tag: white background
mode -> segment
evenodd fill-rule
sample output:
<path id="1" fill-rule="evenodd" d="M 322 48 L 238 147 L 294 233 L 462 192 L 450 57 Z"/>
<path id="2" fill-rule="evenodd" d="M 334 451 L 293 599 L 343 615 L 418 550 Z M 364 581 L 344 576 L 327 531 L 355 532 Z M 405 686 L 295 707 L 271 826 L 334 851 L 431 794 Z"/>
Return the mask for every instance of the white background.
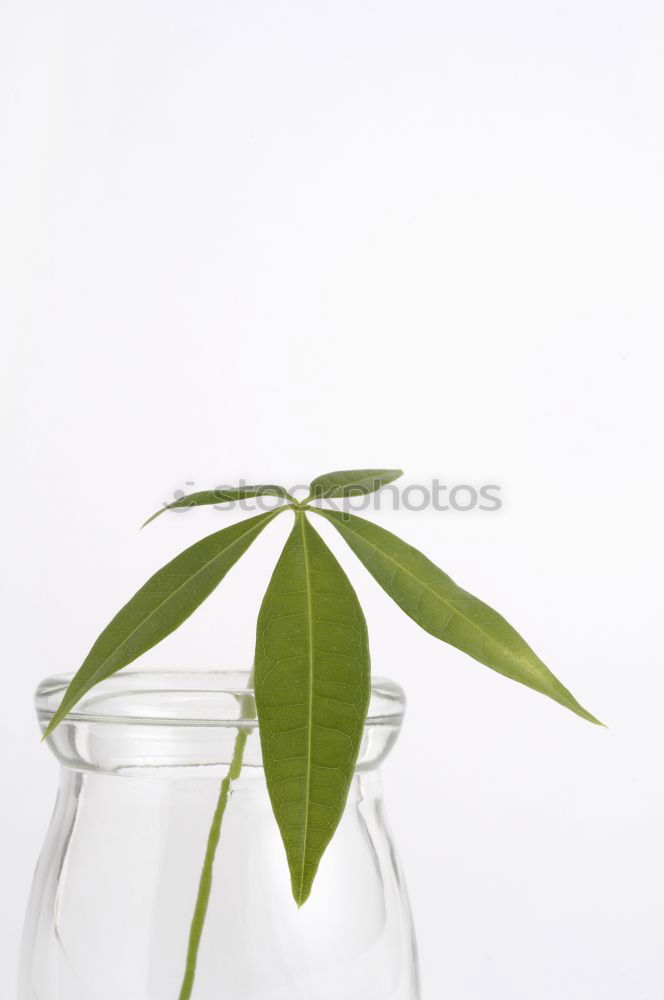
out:
<path id="1" fill-rule="evenodd" d="M 660 1000 L 664 996 L 663 751 L 661 402 L 664 238 L 664 13 L 659 1 L 336 0 L 62 1 L 0 0 L 0 316 L 5 360 L 2 402 L 9 431 L 3 450 L 0 988 L 12 996 L 22 911 L 55 792 L 56 766 L 38 739 L 30 696 L 42 675 L 78 667 L 95 635 L 140 583 L 182 547 L 239 515 L 206 511 L 164 518 L 139 535 L 139 522 L 189 480 L 199 489 L 238 479 L 294 484 L 333 468 L 403 465 L 411 482 L 500 483 L 504 504 L 499 513 L 376 513 L 514 623 L 608 730 L 595 728 L 423 634 L 392 605 L 335 536 L 330 539 L 366 605 L 375 669 L 406 686 L 410 708 L 403 737 L 385 770 L 388 809 L 406 869 L 419 933 L 425 1000 Z M 265 534 L 203 609 L 145 661 L 170 666 L 245 666 L 251 660 L 254 616 L 287 525 L 285 517 Z"/>

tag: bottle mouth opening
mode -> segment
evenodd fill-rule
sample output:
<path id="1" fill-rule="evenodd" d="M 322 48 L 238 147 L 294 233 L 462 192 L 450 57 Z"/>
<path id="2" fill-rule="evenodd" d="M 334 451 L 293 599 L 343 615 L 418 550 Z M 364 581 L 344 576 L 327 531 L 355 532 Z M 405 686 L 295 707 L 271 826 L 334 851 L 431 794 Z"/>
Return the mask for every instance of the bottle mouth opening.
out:
<path id="1" fill-rule="evenodd" d="M 129 668 L 101 681 L 82 698 L 62 723 L 103 724 L 142 726 L 242 728 L 252 729 L 257 726 L 253 689 L 249 687 L 250 671 L 137 670 Z M 366 726 L 399 726 L 405 710 L 405 694 L 400 686 L 386 678 L 378 677 L 372 679 L 370 706 Z M 73 675 L 63 673 L 46 678 L 38 687 L 35 697 L 37 713 L 41 726 L 45 728 L 55 712 Z"/>

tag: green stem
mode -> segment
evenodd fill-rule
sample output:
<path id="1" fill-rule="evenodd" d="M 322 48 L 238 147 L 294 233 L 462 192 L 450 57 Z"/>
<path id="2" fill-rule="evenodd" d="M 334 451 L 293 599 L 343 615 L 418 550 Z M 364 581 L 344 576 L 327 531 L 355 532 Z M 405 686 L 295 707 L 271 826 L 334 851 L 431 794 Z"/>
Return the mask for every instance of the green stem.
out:
<path id="1" fill-rule="evenodd" d="M 240 728 L 237 733 L 231 762 L 227 774 L 222 781 L 218 799 L 208 837 L 207 846 L 200 878 L 198 892 L 189 934 L 185 971 L 179 995 L 179 1000 L 190 1000 L 194 984 L 199 948 L 210 897 L 215 856 L 219 842 L 222 822 L 228 801 L 232 781 L 238 778 L 242 769 L 243 755 L 249 732 L 246 728 Z"/>

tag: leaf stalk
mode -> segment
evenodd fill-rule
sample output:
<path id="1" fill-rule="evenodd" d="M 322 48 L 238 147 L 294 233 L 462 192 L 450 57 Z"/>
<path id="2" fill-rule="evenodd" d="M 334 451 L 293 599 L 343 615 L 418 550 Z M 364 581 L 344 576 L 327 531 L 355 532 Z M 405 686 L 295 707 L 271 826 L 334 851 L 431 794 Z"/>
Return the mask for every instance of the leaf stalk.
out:
<path id="1" fill-rule="evenodd" d="M 232 782 L 238 778 L 242 768 L 244 751 L 248 736 L 247 729 L 238 729 L 232 758 L 228 772 L 221 783 L 219 794 L 209 833 L 189 935 L 184 976 L 179 995 L 179 1000 L 190 1000 L 195 980 L 199 950 L 211 893 L 215 857 L 220 838 L 222 822 L 230 796 Z"/>

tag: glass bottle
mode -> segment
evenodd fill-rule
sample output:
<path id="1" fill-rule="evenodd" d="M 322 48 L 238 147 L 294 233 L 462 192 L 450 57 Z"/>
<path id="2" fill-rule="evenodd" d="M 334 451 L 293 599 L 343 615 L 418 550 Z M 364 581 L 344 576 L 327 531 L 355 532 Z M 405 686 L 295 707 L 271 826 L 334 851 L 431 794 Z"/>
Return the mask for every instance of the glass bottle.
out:
<path id="1" fill-rule="evenodd" d="M 20 966 L 18 1000 L 179 1000 L 188 938 L 211 823 L 222 783 L 242 735 L 242 770 L 231 786 L 214 861 L 212 888 L 197 961 L 192 1000 L 419 1000 L 416 948 L 406 889 L 384 814 L 378 768 L 398 736 L 405 705 L 403 691 L 392 682 L 376 678 L 358 763 L 343 818 L 322 860 L 310 899 L 299 911 L 291 895 L 288 868 L 266 789 L 257 724 L 246 704 L 253 703 L 246 673 L 195 673 L 124 670 L 93 688 L 47 740 L 62 768 L 56 806 L 36 872 L 26 918 Z M 58 675 L 41 683 L 36 696 L 39 723 L 45 728 L 70 678 Z"/>

